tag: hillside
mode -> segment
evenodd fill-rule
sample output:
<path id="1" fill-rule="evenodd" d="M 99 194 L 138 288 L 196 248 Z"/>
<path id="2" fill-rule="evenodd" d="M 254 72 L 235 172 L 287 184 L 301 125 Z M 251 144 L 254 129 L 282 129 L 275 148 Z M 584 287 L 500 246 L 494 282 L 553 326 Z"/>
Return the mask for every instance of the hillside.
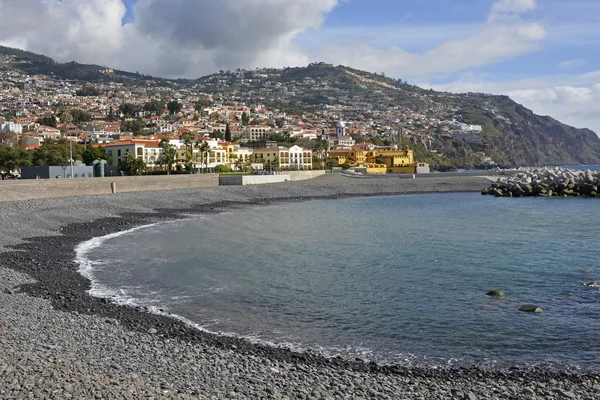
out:
<path id="1" fill-rule="evenodd" d="M 349 121 L 368 121 L 376 115 L 385 117 L 389 115 L 390 127 L 401 113 L 412 112 L 423 115 L 429 119 L 453 119 L 466 124 L 481 125 L 483 130 L 477 134 L 479 142 L 466 142 L 462 140 L 442 140 L 442 130 L 423 124 L 400 121 L 395 124 L 403 129 L 428 132 L 439 139 L 431 146 L 416 149 L 422 160 L 431 162 L 434 166 L 452 165 L 465 168 L 474 167 L 474 152 L 484 152 L 501 166 L 580 164 L 600 164 L 600 138 L 589 129 L 578 129 L 564 124 L 548 116 L 540 116 L 505 96 L 490 95 L 479 93 L 455 94 L 423 89 L 403 81 L 345 67 L 322 63 L 313 63 L 306 67 L 223 72 L 198 79 L 194 83 L 195 88 L 217 96 L 232 95 L 251 104 L 257 102 L 286 110 L 319 112 L 326 107 L 340 110 L 340 114 Z M 431 154 L 428 150 L 436 150 L 446 158 Z M 422 145 L 418 142 L 411 145 L 418 147 Z"/>
<path id="2" fill-rule="evenodd" d="M 92 64 L 82 64 L 74 61 L 65 63 L 59 63 L 49 57 L 23 50 L 0 46 L 0 56 L 4 56 L 3 62 L 0 67 L 15 69 L 30 75 L 43 75 L 66 80 L 71 80 L 87 82 L 104 82 L 113 81 L 123 83 L 134 83 L 142 81 L 167 81 L 166 79 L 158 78 L 142 74 L 110 69 L 110 72 L 100 72 L 109 70 L 109 67 Z M 189 80 L 170 80 L 176 82 L 187 84 Z"/>
<path id="3" fill-rule="evenodd" d="M 421 160 L 429 162 L 435 167 L 471 168 L 477 165 L 476 155 L 484 153 L 501 166 L 577 164 L 600 164 L 600 138 L 589 129 L 576 129 L 547 116 L 540 116 L 507 97 L 477 93 L 456 94 L 423 89 L 403 81 L 346 67 L 322 63 L 313 63 L 303 67 L 277 69 L 269 68 L 250 70 L 223 71 L 194 80 L 170 80 L 115 70 L 106 71 L 104 66 L 73 63 L 58 63 L 48 57 L 20 50 L 0 46 L 0 68 L 12 68 L 28 74 L 45 75 L 60 79 L 94 83 L 113 81 L 132 86 L 168 86 L 182 89 L 189 95 L 210 94 L 215 102 L 230 104 L 244 102 L 249 105 L 258 103 L 289 113 L 309 115 L 327 121 L 332 127 L 338 115 L 350 122 L 360 123 L 384 138 L 386 143 L 411 144 Z M 448 130 L 448 122 L 482 126 L 482 130 L 464 135 L 457 135 Z M 389 132 L 401 132 L 390 137 Z"/>

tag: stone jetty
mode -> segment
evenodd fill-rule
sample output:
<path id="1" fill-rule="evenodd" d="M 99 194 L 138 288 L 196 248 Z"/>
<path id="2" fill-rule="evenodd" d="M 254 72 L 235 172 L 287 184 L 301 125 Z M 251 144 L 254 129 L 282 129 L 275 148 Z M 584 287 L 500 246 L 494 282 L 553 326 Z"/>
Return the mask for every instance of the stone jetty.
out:
<path id="1" fill-rule="evenodd" d="M 533 196 L 550 197 L 554 196 L 569 197 L 600 197 L 598 190 L 600 183 L 600 171 L 582 171 L 563 168 L 529 168 L 515 171 L 512 175 L 498 178 L 497 181 L 492 183 L 490 187 L 482 190 L 482 194 L 487 195 L 493 195 L 499 197 L 520 197 Z"/>

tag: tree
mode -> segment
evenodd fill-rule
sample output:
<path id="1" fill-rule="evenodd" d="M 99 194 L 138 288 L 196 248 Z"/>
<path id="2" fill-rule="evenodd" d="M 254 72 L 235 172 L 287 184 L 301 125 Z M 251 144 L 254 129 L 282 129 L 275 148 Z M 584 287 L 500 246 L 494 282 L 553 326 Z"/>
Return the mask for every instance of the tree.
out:
<path id="1" fill-rule="evenodd" d="M 160 147 L 162 151 L 157 160 L 158 164 L 167 166 L 167 174 L 171 174 L 172 166 L 176 161 L 175 159 L 177 152 L 176 148 L 170 144 L 168 139 L 162 139 L 160 143 Z"/>
<path id="2" fill-rule="evenodd" d="M 218 139 L 225 139 L 225 135 L 224 134 L 221 130 L 217 129 L 216 129 L 212 131 L 211 137 Z"/>
<path id="3" fill-rule="evenodd" d="M 85 86 L 81 89 L 76 91 L 76 96 L 99 96 L 101 95 L 101 91 L 94 87 L 86 86 Z"/>
<path id="4" fill-rule="evenodd" d="M 110 158 L 104 147 L 100 146 L 95 147 L 88 143 L 82 153 L 83 162 L 87 165 L 91 165 L 96 160 L 105 160 L 110 163 Z"/>
<path id="5" fill-rule="evenodd" d="M 26 166 L 30 166 L 32 162 L 32 153 L 26 150 L 14 148 L 8 145 L 0 144 L 0 174 L 6 176 L 10 171 L 18 169 Z"/>
<path id="6" fill-rule="evenodd" d="M 69 143 L 68 139 L 64 138 L 58 139 L 45 139 L 41 146 L 33 151 L 33 160 L 32 162 L 34 166 L 57 166 L 66 165 L 69 163 L 71 148 L 73 153 L 73 159 L 76 160 L 82 161 L 82 152 L 81 147 L 78 143 L 74 142 Z"/>
<path id="7" fill-rule="evenodd" d="M 159 116 L 163 114 L 165 107 L 165 103 L 161 101 L 152 99 L 144 105 L 144 111 L 146 111 Z"/>
<path id="8" fill-rule="evenodd" d="M 57 124 L 57 121 L 55 117 L 53 116 L 45 116 L 45 117 L 38 119 L 36 122 L 40 124 L 40 125 L 47 126 L 51 127 L 56 128 Z"/>
<path id="9" fill-rule="evenodd" d="M 275 125 L 279 128 L 283 128 L 283 127 L 285 124 L 285 118 L 281 117 L 276 119 L 275 120 Z"/>
<path id="10" fill-rule="evenodd" d="M 234 164 L 235 166 L 236 171 L 239 172 L 243 171 L 244 163 L 244 162 L 242 157 L 236 157 Z"/>
<path id="11" fill-rule="evenodd" d="M 70 114 L 72 118 L 72 123 L 76 125 L 79 125 L 86 122 L 90 122 L 92 120 L 92 116 L 91 114 L 78 109 L 70 110 Z"/>
<path id="12" fill-rule="evenodd" d="M 64 109 L 59 111 L 58 117 L 61 123 L 65 125 L 65 127 L 70 124 L 73 120 L 73 117 L 70 111 Z"/>
<path id="13" fill-rule="evenodd" d="M 243 126 L 247 126 L 249 123 L 250 122 L 250 118 L 248 114 L 244 111 L 242 114 L 241 121 Z"/>
<path id="14" fill-rule="evenodd" d="M 267 160 L 263 163 L 263 167 L 265 170 L 269 170 L 272 171 L 280 167 L 280 164 L 279 157 L 275 156 L 276 157 L 272 160 Z"/>
<path id="15" fill-rule="evenodd" d="M 329 142 L 325 140 L 326 141 L 321 141 L 316 143 L 313 149 L 319 153 L 319 160 L 322 167 L 324 168 L 324 159 L 329 148 Z"/>
<path id="16" fill-rule="evenodd" d="M 204 109 L 210 105 L 209 101 L 206 99 L 199 99 L 195 104 L 194 106 L 196 111 L 202 114 Z"/>
<path id="17" fill-rule="evenodd" d="M 146 124 L 140 119 L 138 118 L 134 118 L 136 119 L 131 119 L 125 120 L 121 122 L 120 127 L 122 132 L 131 132 L 135 135 L 140 134 L 140 132 L 144 130 L 146 128 Z"/>
<path id="18" fill-rule="evenodd" d="M 194 143 L 192 134 L 188 132 L 186 132 L 181 134 L 180 138 L 184 141 L 185 149 L 186 147 L 185 153 L 186 169 L 190 172 L 193 159 L 193 147 Z"/>
<path id="19" fill-rule="evenodd" d="M 146 165 L 143 159 L 136 157 L 132 152 L 126 152 L 119 162 L 118 170 L 124 172 L 125 174 L 130 176 L 139 175 L 146 170 Z"/>
<path id="20" fill-rule="evenodd" d="M 197 140 L 195 143 L 195 147 L 199 150 L 199 154 L 201 166 L 205 164 L 207 165 L 208 163 L 208 157 L 205 158 L 205 154 L 207 156 L 210 149 L 210 147 L 207 142 L 201 140 Z M 201 171 L 204 172 L 204 169 Z"/>
<path id="21" fill-rule="evenodd" d="M 167 108 L 170 114 L 172 115 L 176 114 L 180 112 L 182 108 L 182 104 L 175 100 L 171 100 L 167 105 Z"/>
<path id="22" fill-rule="evenodd" d="M 112 106 L 111 105 L 109 110 L 108 117 L 109 122 L 114 122 L 116 119 Z"/>
<path id="23" fill-rule="evenodd" d="M 119 106 L 119 111 L 122 115 L 123 113 L 124 118 L 131 118 L 136 117 L 136 114 L 142 110 L 142 107 L 139 105 L 128 103 L 124 103 Z"/>
<path id="24" fill-rule="evenodd" d="M 218 165 L 214 167 L 216 168 L 214 169 L 216 173 L 227 173 L 232 172 L 231 168 L 229 166 L 221 164 Z"/>
<path id="25" fill-rule="evenodd" d="M 226 124 L 225 135 L 225 140 L 231 143 L 232 137 L 231 131 L 229 123 Z"/>

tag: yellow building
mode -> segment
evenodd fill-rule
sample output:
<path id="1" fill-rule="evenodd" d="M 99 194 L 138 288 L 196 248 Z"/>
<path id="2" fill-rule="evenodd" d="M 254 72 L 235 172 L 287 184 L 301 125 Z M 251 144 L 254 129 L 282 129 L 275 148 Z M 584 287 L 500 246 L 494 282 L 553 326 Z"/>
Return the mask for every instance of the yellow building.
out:
<path id="1" fill-rule="evenodd" d="M 366 167 L 368 173 L 376 174 L 389 173 L 406 173 L 410 174 L 421 173 L 429 173 L 429 166 L 425 163 L 416 162 L 414 158 L 414 153 L 407 145 L 404 149 L 399 149 L 394 146 L 387 148 L 377 148 L 369 150 L 348 149 L 334 150 L 330 152 L 329 157 L 337 160 L 341 164 L 348 163 L 353 166 Z"/>
<path id="2" fill-rule="evenodd" d="M 255 163 L 267 164 L 272 166 L 281 170 L 313 170 L 312 159 L 312 152 L 299 146 L 295 145 L 288 148 L 286 147 L 274 147 L 254 150 L 252 157 L 252 161 Z"/>

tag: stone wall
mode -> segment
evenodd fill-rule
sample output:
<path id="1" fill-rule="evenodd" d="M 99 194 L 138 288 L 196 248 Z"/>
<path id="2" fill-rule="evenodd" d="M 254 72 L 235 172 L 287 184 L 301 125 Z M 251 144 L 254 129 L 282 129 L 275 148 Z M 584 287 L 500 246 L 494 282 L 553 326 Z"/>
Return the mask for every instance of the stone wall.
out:
<path id="1" fill-rule="evenodd" d="M 221 176 L 219 180 L 220 185 L 252 185 L 274 183 L 279 183 L 292 180 L 289 175 L 285 174 L 286 175 L 243 175 Z"/>
<path id="2" fill-rule="evenodd" d="M 133 192 L 212 187 L 219 185 L 219 174 L 199 174 L 197 175 L 145 176 L 134 176 L 76 179 L 5 180 L 0 182 L 0 201 L 25 200 L 31 199 L 88 195 L 109 194 L 113 191 L 113 182 L 117 192 Z"/>
<path id="3" fill-rule="evenodd" d="M 306 171 L 287 171 L 277 172 L 276 175 L 287 175 L 292 181 L 296 181 L 312 179 L 326 174 L 325 170 L 310 170 Z"/>

